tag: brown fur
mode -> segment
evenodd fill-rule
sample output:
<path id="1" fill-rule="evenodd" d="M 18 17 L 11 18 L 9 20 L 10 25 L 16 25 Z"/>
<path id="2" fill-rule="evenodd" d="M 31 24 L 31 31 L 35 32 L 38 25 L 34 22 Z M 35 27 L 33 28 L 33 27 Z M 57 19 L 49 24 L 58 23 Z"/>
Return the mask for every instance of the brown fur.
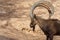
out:
<path id="1" fill-rule="evenodd" d="M 57 23 L 60 21 L 57 19 L 50 19 L 46 20 L 39 17 L 35 15 L 34 16 L 34 20 L 32 21 L 31 19 L 30 27 L 32 27 L 34 32 L 35 28 L 35 26 L 37 23 L 47 37 L 47 39 L 45 40 L 50 40 L 48 39 L 53 40 L 53 35 L 60 35 L 60 23 Z"/>

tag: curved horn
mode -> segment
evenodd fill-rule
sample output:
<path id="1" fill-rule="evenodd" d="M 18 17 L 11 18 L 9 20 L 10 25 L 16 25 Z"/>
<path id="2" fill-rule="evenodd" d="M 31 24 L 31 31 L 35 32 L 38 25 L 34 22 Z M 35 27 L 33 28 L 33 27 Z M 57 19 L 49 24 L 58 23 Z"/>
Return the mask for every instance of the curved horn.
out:
<path id="1" fill-rule="evenodd" d="M 35 3 L 32 7 L 30 13 L 30 17 L 33 18 L 34 18 L 34 14 L 33 13 L 35 8 L 39 6 L 41 6 L 47 9 L 49 13 L 49 19 L 52 15 L 53 13 L 54 15 L 54 8 L 52 4 L 50 2 L 46 1 L 39 1 Z"/>

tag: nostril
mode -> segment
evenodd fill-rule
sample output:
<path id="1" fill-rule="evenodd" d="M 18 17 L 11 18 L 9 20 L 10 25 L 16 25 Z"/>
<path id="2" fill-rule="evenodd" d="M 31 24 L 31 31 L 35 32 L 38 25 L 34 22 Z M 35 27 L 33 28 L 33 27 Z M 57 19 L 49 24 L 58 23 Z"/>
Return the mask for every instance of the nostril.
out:
<path id="1" fill-rule="evenodd" d="M 34 25 L 30 25 L 31 29 L 33 26 Z"/>

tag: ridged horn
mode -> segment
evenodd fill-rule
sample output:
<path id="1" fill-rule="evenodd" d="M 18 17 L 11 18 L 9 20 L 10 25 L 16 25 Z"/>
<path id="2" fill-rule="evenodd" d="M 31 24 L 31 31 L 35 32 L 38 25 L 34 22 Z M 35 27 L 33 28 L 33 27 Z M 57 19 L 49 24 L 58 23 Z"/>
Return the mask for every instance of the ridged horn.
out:
<path id="1" fill-rule="evenodd" d="M 34 14 L 33 13 L 35 8 L 40 6 L 46 8 L 48 10 L 49 14 L 49 19 L 52 15 L 53 13 L 54 15 L 54 8 L 52 4 L 50 2 L 46 1 L 40 1 L 36 2 L 31 8 L 30 15 L 31 18 L 34 18 Z"/>

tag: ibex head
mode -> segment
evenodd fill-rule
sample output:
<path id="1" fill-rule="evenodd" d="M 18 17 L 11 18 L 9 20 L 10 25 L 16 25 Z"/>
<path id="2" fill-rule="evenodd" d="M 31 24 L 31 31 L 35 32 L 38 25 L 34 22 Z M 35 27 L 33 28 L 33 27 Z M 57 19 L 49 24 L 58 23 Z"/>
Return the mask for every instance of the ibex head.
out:
<path id="1" fill-rule="evenodd" d="M 49 13 L 49 20 L 52 15 L 53 13 L 54 15 L 54 8 L 52 4 L 50 2 L 46 1 L 38 1 L 40 2 L 36 2 L 32 7 L 30 12 L 30 16 L 31 20 L 30 27 L 33 28 L 33 32 L 35 28 L 35 26 L 37 22 L 35 19 L 36 19 L 36 15 L 34 14 L 33 13 L 35 8 L 39 6 L 43 7 L 47 9 Z"/>

